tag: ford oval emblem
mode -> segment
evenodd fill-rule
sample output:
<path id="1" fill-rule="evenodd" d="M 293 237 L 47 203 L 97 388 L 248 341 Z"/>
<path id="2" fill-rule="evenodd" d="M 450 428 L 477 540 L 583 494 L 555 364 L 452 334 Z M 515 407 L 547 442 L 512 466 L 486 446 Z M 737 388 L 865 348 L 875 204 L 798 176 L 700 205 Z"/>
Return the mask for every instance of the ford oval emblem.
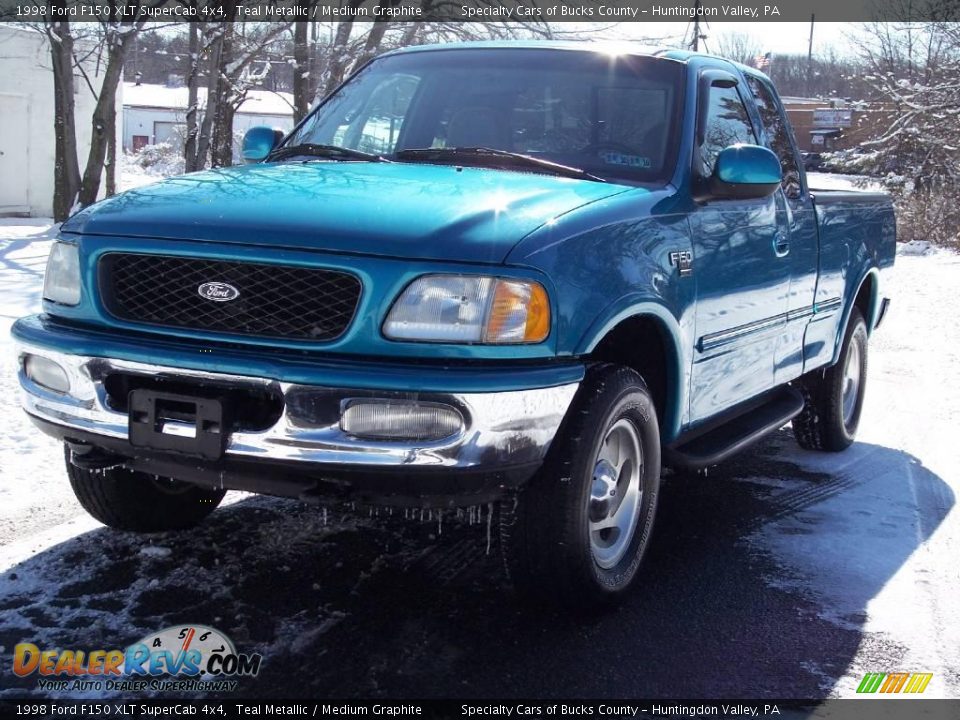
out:
<path id="1" fill-rule="evenodd" d="M 221 282 L 208 282 L 200 285 L 197 290 L 199 295 L 205 299 L 217 302 L 227 302 L 236 299 L 240 294 L 236 287 L 229 284 Z"/>

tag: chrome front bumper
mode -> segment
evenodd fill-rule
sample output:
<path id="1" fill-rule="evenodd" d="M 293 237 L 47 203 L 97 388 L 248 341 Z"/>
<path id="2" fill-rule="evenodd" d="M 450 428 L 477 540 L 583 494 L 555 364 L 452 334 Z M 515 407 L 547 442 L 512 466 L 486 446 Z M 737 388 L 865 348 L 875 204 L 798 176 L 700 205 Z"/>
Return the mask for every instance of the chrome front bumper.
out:
<path id="1" fill-rule="evenodd" d="M 128 415 L 110 407 L 104 380 L 113 373 L 200 383 L 207 382 L 279 393 L 285 401 L 278 421 L 263 431 L 234 431 L 227 444 L 225 459 L 271 460 L 298 463 L 310 463 L 356 469 L 419 468 L 489 470 L 541 463 L 580 383 L 516 391 L 483 393 L 422 393 L 382 392 L 286 383 L 263 378 L 196 371 L 130 361 L 66 354 L 38 346 L 16 343 L 23 407 L 31 416 L 56 426 L 116 441 L 128 441 Z M 441 440 L 429 441 L 359 439 L 341 431 L 338 412 L 344 400 L 369 399 L 409 399 L 450 404 L 459 410 L 464 420 L 459 432 Z M 66 371 L 71 386 L 68 394 L 52 393 L 26 376 L 23 358 L 28 353 L 53 360 Z M 187 423 L 179 431 L 175 424 L 168 429 L 172 435 L 192 431 Z"/>

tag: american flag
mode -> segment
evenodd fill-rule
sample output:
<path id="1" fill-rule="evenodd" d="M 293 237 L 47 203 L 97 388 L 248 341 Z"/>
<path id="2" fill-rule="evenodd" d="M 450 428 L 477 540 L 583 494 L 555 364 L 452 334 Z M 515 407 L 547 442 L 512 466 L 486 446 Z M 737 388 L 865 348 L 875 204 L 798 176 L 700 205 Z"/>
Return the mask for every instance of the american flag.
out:
<path id="1" fill-rule="evenodd" d="M 758 54 L 754 59 L 754 63 L 756 68 L 761 70 L 765 70 L 769 68 L 771 63 L 771 52 L 768 52 L 764 54 Z"/>

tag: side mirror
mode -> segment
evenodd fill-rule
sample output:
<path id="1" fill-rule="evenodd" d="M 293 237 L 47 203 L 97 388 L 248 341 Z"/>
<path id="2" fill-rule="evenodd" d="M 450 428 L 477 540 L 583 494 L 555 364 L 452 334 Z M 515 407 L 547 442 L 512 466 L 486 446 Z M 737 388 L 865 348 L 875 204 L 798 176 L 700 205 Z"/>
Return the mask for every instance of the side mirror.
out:
<path id="1" fill-rule="evenodd" d="M 257 126 L 249 128 L 244 136 L 242 146 L 242 158 L 247 163 L 256 163 L 265 159 L 276 146 L 282 134 L 267 126 Z"/>
<path id="2" fill-rule="evenodd" d="M 780 185 L 782 178 L 781 164 L 776 155 L 768 149 L 760 146 L 745 144 L 737 144 L 725 148 L 718 154 L 713 173 L 708 182 L 710 196 L 716 198 L 756 199 L 766 197 L 774 193 Z"/>

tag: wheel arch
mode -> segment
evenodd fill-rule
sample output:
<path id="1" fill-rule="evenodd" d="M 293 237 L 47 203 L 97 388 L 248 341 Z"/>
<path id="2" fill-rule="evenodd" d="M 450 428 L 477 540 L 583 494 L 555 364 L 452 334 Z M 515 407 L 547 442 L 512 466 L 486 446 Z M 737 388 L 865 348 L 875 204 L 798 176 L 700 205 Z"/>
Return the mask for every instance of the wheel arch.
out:
<path id="1" fill-rule="evenodd" d="M 679 434 L 687 401 L 680 337 L 680 329 L 675 317 L 665 308 L 657 303 L 646 302 L 630 305 L 610 314 L 596 323 L 580 342 L 576 354 L 587 359 L 622 364 L 634 369 L 643 377 L 652 395 L 659 419 L 662 442 L 669 442 Z"/>
<path id="2" fill-rule="evenodd" d="M 853 308 L 859 309 L 866 323 L 868 336 L 873 332 L 879 310 L 879 286 L 880 274 L 878 268 L 870 267 L 863 272 L 857 284 L 850 286 L 856 290 L 850 294 L 843 310 L 843 315 L 835 343 L 832 364 L 835 364 L 838 360 L 847 331 Z"/>

